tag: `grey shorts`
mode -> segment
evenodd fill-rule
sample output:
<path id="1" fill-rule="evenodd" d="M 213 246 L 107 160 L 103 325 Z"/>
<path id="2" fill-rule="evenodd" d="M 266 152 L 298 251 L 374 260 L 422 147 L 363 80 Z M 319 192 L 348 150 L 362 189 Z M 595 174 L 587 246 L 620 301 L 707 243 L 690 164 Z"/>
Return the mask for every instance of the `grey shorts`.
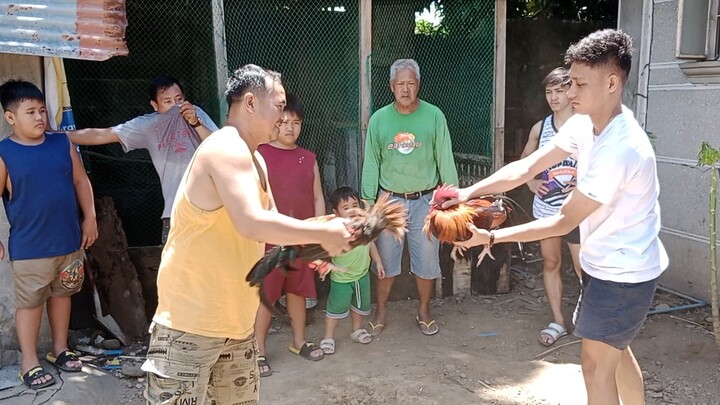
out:
<path id="1" fill-rule="evenodd" d="M 583 287 L 581 297 L 578 303 L 576 327 L 574 333 L 577 337 L 600 341 L 621 350 L 627 348 L 631 342 L 640 331 L 650 309 L 658 282 L 657 278 L 649 281 L 638 283 L 620 283 L 597 279 L 583 272 L 582 277 Z"/>

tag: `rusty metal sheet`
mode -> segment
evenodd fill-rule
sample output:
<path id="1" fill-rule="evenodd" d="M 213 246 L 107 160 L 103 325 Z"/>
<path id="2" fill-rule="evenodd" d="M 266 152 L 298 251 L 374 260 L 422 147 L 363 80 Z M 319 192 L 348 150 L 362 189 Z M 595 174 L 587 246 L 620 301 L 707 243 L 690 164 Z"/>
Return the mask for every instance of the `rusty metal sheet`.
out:
<path id="1" fill-rule="evenodd" d="M 105 60 L 111 57 L 128 55 L 128 49 L 124 38 L 127 25 L 125 6 L 125 0 L 23 0 L 16 2 L 0 1 L 0 53 L 25 54 L 91 60 Z"/>

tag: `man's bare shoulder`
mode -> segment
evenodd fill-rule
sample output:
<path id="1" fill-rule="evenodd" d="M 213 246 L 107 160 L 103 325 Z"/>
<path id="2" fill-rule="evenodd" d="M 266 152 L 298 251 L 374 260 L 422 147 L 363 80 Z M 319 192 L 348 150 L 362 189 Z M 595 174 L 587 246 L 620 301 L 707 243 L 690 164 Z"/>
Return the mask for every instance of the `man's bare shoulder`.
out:
<path id="1" fill-rule="evenodd" d="M 251 155 L 248 146 L 240 136 L 236 128 L 228 126 L 226 126 L 214 132 L 207 138 L 206 138 L 198 149 L 198 158 L 204 158 L 207 156 L 215 157 L 220 156 L 225 156 L 244 157 L 250 159 Z"/>

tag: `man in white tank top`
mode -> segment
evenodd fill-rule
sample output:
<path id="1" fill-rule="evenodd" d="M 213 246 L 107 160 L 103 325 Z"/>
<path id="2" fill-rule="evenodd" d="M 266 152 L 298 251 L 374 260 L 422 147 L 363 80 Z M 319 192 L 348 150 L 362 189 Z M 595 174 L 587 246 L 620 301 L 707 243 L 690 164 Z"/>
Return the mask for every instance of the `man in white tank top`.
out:
<path id="1" fill-rule="evenodd" d="M 546 99 L 552 111 L 551 115 L 536 123 L 531 129 L 527 143 L 520 158 L 524 158 L 550 142 L 567 119 L 573 115 L 573 109 L 566 94 L 570 84 L 570 80 L 567 69 L 560 67 L 550 72 L 543 81 Z M 575 188 L 576 170 L 577 161 L 571 156 L 543 171 L 537 178 L 531 180 L 526 184 L 534 195 L 533 206 L 533 216 L 537 219 L 549 217 L 558 213 L 569 192 Z M 540 240 L 541 253 L 543 260 L 543 282 L 554 319 L 540 332 L 539 341 L 546 346 L 551 346 L 560 338 L 568 334 L 562 310 L 562 294 L 561 253 L 563 237 L 552 237 Z M 579 228 L 576 228 L 564 237 L 571 254 L 575 271 L 579 279 L 581 268 L 579 260 L 580 244 Z"/>

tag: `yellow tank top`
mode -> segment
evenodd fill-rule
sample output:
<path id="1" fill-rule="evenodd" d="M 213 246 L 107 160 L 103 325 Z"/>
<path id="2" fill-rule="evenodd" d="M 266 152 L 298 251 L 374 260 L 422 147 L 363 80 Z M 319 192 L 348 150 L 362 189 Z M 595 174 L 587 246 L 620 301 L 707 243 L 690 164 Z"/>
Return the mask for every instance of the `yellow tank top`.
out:
<path id="1" fill-rule="evenodd" d="M 183 179 L 172 212 L 172 226 L 163 253 L 157 281 L 158 295 L 158 305 L 153 321 L 170 328 L 203 336 L 238 339 L 244 339 L 253 334 L 255 318 L 259 304 L 259 293 L 257 287 L 251 287 L 245 279 L 250 269 L 264 255 L 264 243 L 244 238 L 237 232 L 225 208 L 221 207 L 213 211 L 204 211 L 192 204 L 185 193 L 185 179 Z M 263 207 L 268 210 L 270 198 L 257 177 Z"/>

